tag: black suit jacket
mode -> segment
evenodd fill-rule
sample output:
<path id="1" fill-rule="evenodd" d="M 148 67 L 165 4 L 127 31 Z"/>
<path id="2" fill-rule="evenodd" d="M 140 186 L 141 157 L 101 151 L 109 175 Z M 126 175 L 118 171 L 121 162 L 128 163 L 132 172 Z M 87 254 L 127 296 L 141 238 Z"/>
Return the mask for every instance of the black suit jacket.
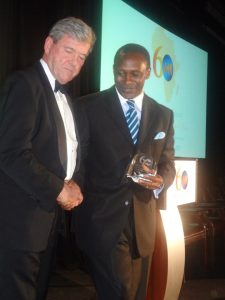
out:
<path id="1" fill-rule="evenodd" d="M 8 247 L 16 249 L 21 249 L 33 251 L 40 251 L 45 248 L 54 218 L 56 211 L 56 199 L 62 188 L 65 175 L 65 169 L 67 157 L 66 152 L 66 143 L 64 127 L 53 91 L 39 61 L 36 65 L 23 71 L 19 71 L 13 74 L 7 81 L 1 93 L 0 104 L 0 221 L 0 247 Z"/>
<path id="2" fill-rule="evenodd" d="M 83 204 L 75 211 L 73 220 L 78 243 L 90 256 L 101 250 L 103 255 L 114 247 L 125 225 L 131 204 L 134 208 L 134 217 L 136 237 L 139 253 L 143 256 L 147 255 L 154 249 L 155 223 L 155 210 L 156 204 L 161 208 L 165 207 L 165 192 L 174 179 L 175 171 L 174 164 L 173 115 L 172 111 L 145 95 L 144 95 L 139 135 L 137 145 L 133 145 L 129 131 L 115 87 L 102 92 L 86 96 L 78 101 L 85 111 L 86 119 L 87 154 L 85 185 L 84 191 L 85 197 Z M 128 182 L 125 177 L 126 168 L 136 152 L 143 152 L 153 156 L 158 164 L 158 172 L 164 179 L 165 186 L 156 202 L 152 191 L 145 189 L 134 183 Z M 158 132 L 164 132 L 166 136 L 162 139 L 155 139 Z"/>

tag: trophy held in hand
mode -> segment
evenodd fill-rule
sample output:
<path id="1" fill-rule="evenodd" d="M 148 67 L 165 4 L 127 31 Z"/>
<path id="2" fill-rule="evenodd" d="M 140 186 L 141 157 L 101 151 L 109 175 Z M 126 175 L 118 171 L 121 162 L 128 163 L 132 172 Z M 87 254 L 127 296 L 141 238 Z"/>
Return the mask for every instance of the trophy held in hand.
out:
<path id="1" fill-rule="evenodd" d="M 147 155 L 143 153 L 137 153 L 133 158 L 128 168 L 126 175 L 127 177 L 132 179 L 132 180 L 137 183 L 141 178 L 141 180 L 150 181 L 149 176 L 155 176 L 157 173 L 157 164 L 152 157 Z"/>

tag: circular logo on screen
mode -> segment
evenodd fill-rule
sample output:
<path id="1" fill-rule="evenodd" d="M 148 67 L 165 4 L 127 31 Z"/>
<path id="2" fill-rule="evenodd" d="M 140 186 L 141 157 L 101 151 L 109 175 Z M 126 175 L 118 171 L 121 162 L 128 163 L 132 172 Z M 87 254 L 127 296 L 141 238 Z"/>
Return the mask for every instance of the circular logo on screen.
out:
<path id="1" fill-rule="evenodd" d="M 163 73 L 165 80 L 170 81 L 172 79 L 173 75 L 173 63 L 171 58 L 168 54 L 163 57 L 162 66 Z"/>
<path id="2" fill-rule="evenodd" d="M 186 190 L 188 185 L 188 174 L 186 170 L 179 169 L 176 175 L 176 186 L 177 190 L 182 190 L 180 189 Z"/>

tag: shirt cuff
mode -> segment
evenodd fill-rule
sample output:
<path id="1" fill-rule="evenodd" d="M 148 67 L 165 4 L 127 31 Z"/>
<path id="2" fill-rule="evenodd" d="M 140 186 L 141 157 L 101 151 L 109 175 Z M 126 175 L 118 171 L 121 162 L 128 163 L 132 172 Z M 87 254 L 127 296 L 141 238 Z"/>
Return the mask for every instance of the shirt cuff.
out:
<path id="1" fill-rule="evenodd" d="M 154 195 L 157 200 L 159 197 L 160 192 L 163 190 L 164 186 L 164 184 L 162 184 L 162 186 L 158 189 L 153 190 Z"/>

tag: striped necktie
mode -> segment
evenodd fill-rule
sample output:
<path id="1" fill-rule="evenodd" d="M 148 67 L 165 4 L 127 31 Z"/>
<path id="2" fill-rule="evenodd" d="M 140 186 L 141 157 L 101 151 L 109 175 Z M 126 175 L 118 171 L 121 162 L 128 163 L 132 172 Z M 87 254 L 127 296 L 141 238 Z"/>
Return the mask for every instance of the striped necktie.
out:
<path id="1" fill-rule="evenodd" d="M 134 105 L 134 101 L 132 100 L 127 100 L 127 104 L 129 105 L 129 108 L 125 115 L 130 132 L 134 145 L 135 143 L 136 145 L 138 133 L 139 127 L 139 122 L 137 112 Z"/>

